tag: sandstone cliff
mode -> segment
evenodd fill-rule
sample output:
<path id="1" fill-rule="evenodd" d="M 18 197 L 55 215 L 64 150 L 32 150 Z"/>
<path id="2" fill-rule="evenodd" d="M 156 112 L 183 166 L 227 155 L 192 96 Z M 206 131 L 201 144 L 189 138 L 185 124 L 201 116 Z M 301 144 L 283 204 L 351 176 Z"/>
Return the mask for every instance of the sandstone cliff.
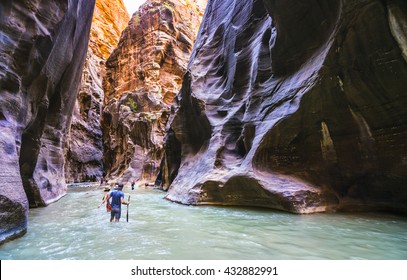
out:
<path id="1" fill-rule="evenodd" d="M 165 189 L 169 188 L 167 199 L 187 204 L 208 204 L 260 206 L 300 213 L 335 210 L 386 210 L 407 212 L 407 55 L 407 2 L 400 0 L 351 0 L 309 1 L 289 0 L 285 1 L 265 0 L 209 0 L 203 21 L 177 103 L 167 135 L 165 155 L 157 182 Z"/>
<path id="2" fill-rule="evenodd" d="M 68 130 L 88 44 L 91 21 L 94 5 L 94 0 L 44 1 L 32 0 L 34 1 L 0 1 L 0 157 L 0 242 L 24 234 L 26 230 L 28 207 L 42 206 L 58 199 L 66 192 L 64 173 L 64 150 L 66 135 Z"/>
<path id="3" fill-rule="evenodd" d="M 124 30 L 118 46 L 113 52 L 106 63 L 106 76 L 104 81 L 105 97 L 105 104 L 102 121 L 104 149 L 104 160 L 105 168 L 108 177 L 120 177 L 124 180 L 154 180 L 157 174 L 162 154 L 164 132 L 171 104 L 180 87 L 187 65 L 204 10 L 206 1 L 202 0 L 189 1 L 185 0 L 173 0 L 171 1 L 148 1 L 133 15 L 128 27 Z"/>
<path id="4" fill-rule="evenodd" d="M 121 33 L 127 25 L 130 18 L 122 0 L 96 0 L 96 5 L 92 21 L 91 33 L 87 56 L 82 76 L 82 81 L 77 100 L 75 104 L 66 159 L 65 173 L 67 182 L 80 182 L 98 179 L 103 176 L 103 155 L 102 134 L 100 121 L 104 95 L 102 87 L 102 82 L 105 71 L 105 62 L 118 43 Z"/>

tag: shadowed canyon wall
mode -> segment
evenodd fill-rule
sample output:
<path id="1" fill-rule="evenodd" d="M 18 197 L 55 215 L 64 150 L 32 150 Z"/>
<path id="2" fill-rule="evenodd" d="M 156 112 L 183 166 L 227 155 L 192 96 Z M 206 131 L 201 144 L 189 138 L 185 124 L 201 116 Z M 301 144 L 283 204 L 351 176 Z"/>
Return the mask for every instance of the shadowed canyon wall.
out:
<path id="1" fill-rule="evenodd" d="M 95 2 L 91 0 L 41 1 L 0 1 L 0 167 L 0 243 L 26 233 L 28 207 L 44 206 L 58 199 L 66 193 L 64 173 L 64 150 L 72 113 L 79 85 L 89 39 L 91 20 Z"/>
<path id="2" fill-rule="evenodd" d="M 102 121 L 105 169 L 108 177 L 121 178 L 124 182 L 132 180 L 147 181 L 156 179 L 163 152 L 163 142 L 165 127 L 170 111 L 170 105 L 180 88 L 204 10 L 206 4 L 206 0 L 172 0 L 170 1 L 148 1 L 141 6 L 138 12 L 134 13 L 128 27 L 124 30 L 117 48 L 113 52 L 106 63 L 106 76 L 104 80 L 105 100 Z"/>
<path id="3" fill-rule="evenodd" d="M 82 81 L 77 100 L 75 104 L 69 139 L 69 146 L 67 151 L 65 172 L 67 182 L 74 182 L 95 181 L 103 176 L 103 155 L 102 134 L 100 121 L 104 96 L 102 85 L 103 78 L 105 73 L 105 63 L 113 50 L 117 46 L 121 33 L 127 25 L 130 18 L 122 0 L 96 0 L 96 4 L 92 22 L 89 45 L 85 64 L 82 76 Z"/>
<path id="4" fill-rule="evenodd" d="M 210 204 L 259 206 L 299 213 L 339 210 L 386 210 L 407 213 L 407 59 L 407 2 L 400 0 L 331 0 L 327 1 L 273 0 L 209 0 L 188 68 L 170 120 L 165 143 L 165 154 L 156 183 L 168 190 L 167 199 L 186 204 Z"/>

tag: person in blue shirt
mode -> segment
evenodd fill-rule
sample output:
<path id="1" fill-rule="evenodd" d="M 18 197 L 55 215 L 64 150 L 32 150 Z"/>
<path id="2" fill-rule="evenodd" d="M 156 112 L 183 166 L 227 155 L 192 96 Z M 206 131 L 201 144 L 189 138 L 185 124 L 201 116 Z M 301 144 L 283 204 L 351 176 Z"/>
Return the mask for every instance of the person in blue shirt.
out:
<path id="1" fill-rule="evenodd" d="M 124 194 L 122 190 L 123 188 L 123 184 L 119 184 L 117 188 L 118 189 L 113 191 L 108 195 L 107 199 L 108 201 L 111 197 L 111 214 L 110 221 L 111 223 L 114 219 L 116 221 L 114 222 L 119 222 L 121 215 L 121 204 L 129 205 L 131 203 L 129 202 L 125 202 L 124 199 Z"/>

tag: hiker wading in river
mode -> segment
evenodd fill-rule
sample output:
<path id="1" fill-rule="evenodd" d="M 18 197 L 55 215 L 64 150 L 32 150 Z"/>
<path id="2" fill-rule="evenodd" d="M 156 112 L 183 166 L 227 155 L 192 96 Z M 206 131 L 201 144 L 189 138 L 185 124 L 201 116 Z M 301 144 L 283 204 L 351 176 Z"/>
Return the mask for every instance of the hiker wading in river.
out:
<path id="1" fill-rule="evenodd" d="M 111 215 L 110 222 L 114 221 L 113 220 L 114 218 L 115 222 L 119 222 L 121 215 L 121 204 L 129 205 L 131 203 L 129 202 L 125 202 L 124 199 L 124 194 L 122 190 L 123 188 L 123 184 L 119 184 L 117 190 L 115 190 L 110 193 L 105 197 L 106 201 L 107 201 L 111 198 L 112 198 L 111 203 Z"/>
<path id="2" fill-rule="evenodd" d="M 111 206 L 109 198 L 109 193 L 106 193 L 103 198 L 101 204 L 98 205 L 98 208 L 102 207 L 100 206 L 103 205 L 106 201 L 106 211 L 109 212 L 111 211 Z M 109 190 L 110 189 L 105 189 L 105 192 L 108 192 Z"/>

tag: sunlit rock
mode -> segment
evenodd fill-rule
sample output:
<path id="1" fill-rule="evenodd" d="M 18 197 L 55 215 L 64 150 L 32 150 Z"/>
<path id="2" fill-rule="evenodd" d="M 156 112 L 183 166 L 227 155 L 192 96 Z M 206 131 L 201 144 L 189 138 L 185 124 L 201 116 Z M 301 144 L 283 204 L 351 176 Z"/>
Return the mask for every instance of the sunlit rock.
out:
<path id="1" fill-rule="evenodd" d="M 172 0 L 170 1 L 147 1 L 140 8 L 138 12 L 134 13 L 128 27 L 124 31 L 117 48 L 113 52 L 106 63 L 106 76 L 104 80 L 105 98 L 105 104 L 102 121 L 104 149 L 104 161 L 107 177 L 120 178 L 125 182 L 134 180 L 143 181 L 150 181 L 156 178 L 163 152 L 163 143 L 165 128 L 170 112 L 170 105 L 180 88 L 204 10 L 207 0 Z"/>
<path id="2" fill-rule="evenodd" d="M 110 54 L 117 45 L 122 32 L 127 25 L 130 18 L 122 0 L 96 0 L 96 5 L 93 17 L 87 56 L 83 72 L 81 85 L 75 105 L 70 132 L 65 168 L 66 178 L 68 182 L 78 182 L 99 180 L 103 175 L 103 155 L 102 134 L 100 121 L 104 96 L 102 85 L 103 78 L 105 74 L 105 63 Z"/>

